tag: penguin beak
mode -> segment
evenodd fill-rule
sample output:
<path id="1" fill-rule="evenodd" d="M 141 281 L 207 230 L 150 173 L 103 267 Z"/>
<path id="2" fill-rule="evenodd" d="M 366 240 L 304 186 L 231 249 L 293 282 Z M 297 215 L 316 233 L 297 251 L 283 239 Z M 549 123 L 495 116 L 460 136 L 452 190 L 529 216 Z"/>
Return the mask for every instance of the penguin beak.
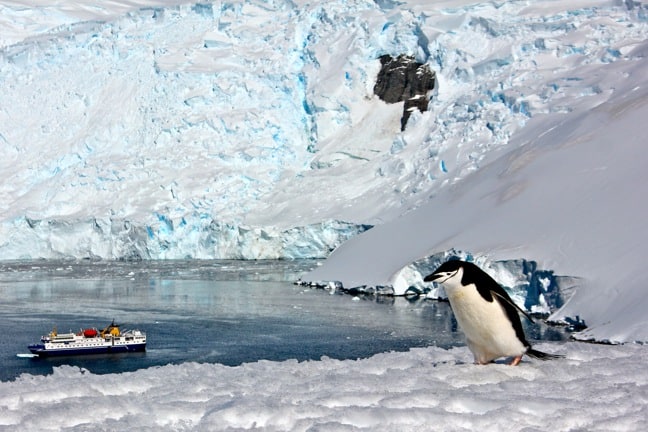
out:
<path id="1" fill-rule="evenodd" d="M 432 273 L 424 278 L 424 282 L 433 282 L 438 280 L 447 275 L 443 273 Z"/>
<path id="2" fill-rule="evenodd" d="M 424 282 L 436 282 L 440 284 L 442 284 L 453 276 L 458 272 L 456 271 L 452 272 L 445 272 L 433 273 L 429 275 L 424 278 Z"/>

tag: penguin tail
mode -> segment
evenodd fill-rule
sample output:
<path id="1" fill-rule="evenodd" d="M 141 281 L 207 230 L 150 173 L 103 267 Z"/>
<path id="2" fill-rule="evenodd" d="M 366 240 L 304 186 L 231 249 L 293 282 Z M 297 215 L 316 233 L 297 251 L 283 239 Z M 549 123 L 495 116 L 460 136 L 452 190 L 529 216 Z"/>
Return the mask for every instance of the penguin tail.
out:
<path id="1" fill-rule="evenodd" d="M 551 354 L 536 350 L 529 347 L 527 351 L 526 350 L 526 354 L 533 358 L 545 361 L 548 360 L 558 359 L 566 357 L 563 355 L 555 354 Z"/>

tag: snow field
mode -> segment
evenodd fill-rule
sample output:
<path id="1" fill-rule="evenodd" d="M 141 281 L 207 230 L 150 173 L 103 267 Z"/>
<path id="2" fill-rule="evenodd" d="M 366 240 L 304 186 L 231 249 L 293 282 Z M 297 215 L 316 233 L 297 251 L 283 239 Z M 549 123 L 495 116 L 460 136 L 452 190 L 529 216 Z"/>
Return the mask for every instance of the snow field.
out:
<path id="1" fill-rule="evenodd" d="M 537 345 L 542 350 L 567 354 L 566 359 L 543 362 L 527 359 L 517 368 L 502 364 L 479 366 L 471 364 L 472 356 L 466 347 L 447 350 L 432 347 L 401 353 L 383 353 L 367 359 L 341 361 L 329 358 L 299 363 L 295 361 L 250 363 L 235 367 L 192 363 L 154 368 L 133 373 L 94 375 L 72 367 L 58 367 L 52 376 L 23 376 L 12 382 L 0 382 L 0 429 L 5 430 L 173 430 L 356 431 L 413 431 L 430 430 L 469 431 L 474 430 L 639 431 L 648 418 L 645 406 L 648 399 L 648 374 L 643 366 L 648 359 L 648 353 L 642 345 L 615 346 L 566 343 Z"/>

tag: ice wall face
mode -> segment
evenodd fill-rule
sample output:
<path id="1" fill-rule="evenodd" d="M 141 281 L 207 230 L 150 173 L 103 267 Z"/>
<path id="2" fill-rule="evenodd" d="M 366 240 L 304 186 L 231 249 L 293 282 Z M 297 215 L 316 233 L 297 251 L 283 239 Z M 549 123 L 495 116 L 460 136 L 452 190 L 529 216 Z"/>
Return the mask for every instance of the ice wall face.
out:
<path id="1" fill-rule="evenodd" d="M 268 192 L 285 170 L 298 169 L 305 163 L 309 136 L 303 93 L 299 92 L 300 71 L 303 64 L 290 39 L 294 32 L 276 33 L 273 19 L 291 20 L 291 11 L 270 13 L 250 6 L 200 4 L 175 7 L 137 10 L 113 22 L 81 22 L 56 32 L 3 49 L 3 75 L 6 86 L 2 96 L 2 135 L 8 158 L 5 171 L 12 171 L 11 186 L 3 188 L 9 196 L 19 196 L 21 206 L 12 209 L 5 200 L 4 216 L 25 214 L 51 219 L 108 214 L 140 220 L 156 211 L 164 211 L 173 217 L 193 211 L 222 214 L 222 220 L 235 219 L 247 203 Z M 85 195 L 80 204 L 76 198 Z"/>
<path id="2" fill-rule="evenodd" d="M 223 223 L 196 215 L 173 220 L 159 213 L 155 222 L 143 226 L 124 219 L 90 219 L 67 221 L 44 221 L 25 218 L 3 225 L 0 231 L 0 259 L 22 259 L 45 258 L 50 259 L 101 258 L 125 260 L 160 259 L 274 259 L 325 258 L 337 247 L 350 238 L 371 228 L 371 226 L 333 221 L 281 230 L 274 228 L 254 228 Z"/>
<path id="3" fill-rule="evenodd" d="M 305 281 L 300 279 L 300 284 L 324 288 L 329 290 L 345 292 L 353 294 L 397 296 L 421 296 L 431 299 L 447 299 L 447 295 L 441 285 L 424 282 L 424 278 L 435 271 L 440 265 L 449 260 L 458 259 L 475 263 L 487 273 L 504 288 L 519 307 L 534 314 L 546 316 L 558 310 L 573 294 L 573 288 L 576 283 L 575 278 L 555 275 L 553 271 L 540 268 L 537 262 L 522 259 L 494 261 L 482 256 L 475 256 L 469 252 L 450 249 L 417 260 L 397 271 L 391 281 L 383 285 L 375 285 L 345 286 L 341 281 L 329 280 L 318 281 L 310 278 L 310 273 Z M 574 320 L 568 322 L 572 329 L 577 328 L 579 323 Z M 365 250 L 359 253 L 370 256 L 372 252 Z"/>
<path id="4" fill-rule="evenodd" d="M 0 246 L 0 258 L 98 255 L 111 258 L 134 255 L 155 258 L 174 256 L 243 258 L 321 256 L 344 240 L 333 226 L 344 225 L 333 209 L 320 217 L 312 213 L 332 207 L 329 198 L 332 182 L 317 188 L 299 186 L 320 146 L 321 138 L 330 132 L 329 114 L 348 122 L 349 108 L 339 101 L 345 98 L 363 99 L 371 79 L 367 70 L 385 49 L 367 44 L 371 30 L 366 19 L 383 15 L 375 4 L 364 2 L 320 2 L 308 7 L 282 1 L 268 4 L 235 1 L 140 8 L 107 20 L 57 18 L 65 24 L 18 41 L 8 37 L 0 54 L 2 82 L 0 97 L 0 143 L 3 149 L 0 218 L 5 239 Z M 161 217 L 167 220 L 195 220 L 200 233 L 214 227 L 213 237 L 226 230 L 232 242 L 213 241 L 223 247 L 217 250 L 197 244 L 192 247 L 185 238 L 170 238 L 159 243 L 148 227 L 158 225 Z M 251 232 L 283 232 L 269 254 L 258 250 Z M 293 194 L 319 196 L 319 205 L 292 206 Z M 298 192 L 283 193 L 285 184 L 297 184 Z M 5 12 L 21 17 L 24 10 L 5 8 Z M 364 231 L 362 220 L 350 232 Z M 36 9 L 34 15 L 58 14 Z M 122 222 L 127 221 L 129 229 L 116 229 Z M 305 234 L 298 239 L 291 229 Z M 175 229 L 166 236 L 181 235 Z M 296 246 L 280 246 L 291 240 Z"/>

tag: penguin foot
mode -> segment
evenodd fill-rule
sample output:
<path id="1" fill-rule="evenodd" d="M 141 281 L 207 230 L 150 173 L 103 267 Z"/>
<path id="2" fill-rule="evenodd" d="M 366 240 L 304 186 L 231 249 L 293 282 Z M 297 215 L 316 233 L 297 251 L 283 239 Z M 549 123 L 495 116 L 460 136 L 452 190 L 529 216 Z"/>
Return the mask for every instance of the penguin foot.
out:
<path id="1" fill-rule="evenodd" d="M 522 357 L 521 355 L 513 358 L 513 359 L 509 365 L 512 366 L 518 366 L 522 359 Z"/>

